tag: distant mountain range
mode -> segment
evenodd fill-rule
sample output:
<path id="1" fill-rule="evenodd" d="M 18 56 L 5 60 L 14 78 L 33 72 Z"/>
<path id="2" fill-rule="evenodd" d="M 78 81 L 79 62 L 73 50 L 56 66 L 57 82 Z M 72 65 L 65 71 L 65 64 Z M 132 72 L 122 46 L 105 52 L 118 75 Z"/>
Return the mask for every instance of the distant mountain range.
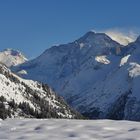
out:
<path id="1" fill-rule="evenodd" d="M 2 51 L 0 51 L 0 62 L 4 63 L 5 65 L 9 67 L 17 65 L 23 63 L 27 61 L 27 58 L 20 52 L 16 50 L 10 49 L 6 49 Z"/>
<path id="2" fill-rule="evenodd" d="M 38 57 L 32 60 L 26 61 L 25 63 L 12 67 L 12 71 L 16 72 L 26 79 L 30 79 L 40 81 L 46 83 L 54 89 L 59 95 L 63 96 L 66 101 L 73 107 L 81 113 L 87 117 L 92 119 L 97 118 L 116 119 L 120 119 L 135 120 L 140 121 L 140 94 L 139 96 L 140 88 L 139 84 L 140 82 L 140 37 L 138 37 L 136 41 L 124 46 L 113 40 L 109 36 L 104 33 L 97 33 L 90 31 L 80 38 L 70 43 L 51 47 Z"/>

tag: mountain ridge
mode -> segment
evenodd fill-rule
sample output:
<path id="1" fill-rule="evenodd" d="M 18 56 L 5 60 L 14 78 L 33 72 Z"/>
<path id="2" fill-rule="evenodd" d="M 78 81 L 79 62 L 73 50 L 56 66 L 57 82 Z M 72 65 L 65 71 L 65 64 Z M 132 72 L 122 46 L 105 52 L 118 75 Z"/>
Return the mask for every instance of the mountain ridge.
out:
<path id="1" fill-rule="evenodd" d="M 0 114 L 0 118 L 4 119 L 9 118 L 21 118 L 19 117 L 26 118 L 68 118 L 72 119 L 81 118 L 83 117 L 78 113 L 70 108 L 63 99 L 54 92 L 48 85 L 40 83 L 36 81 L 28 80 L 23 79 L 16 75 L 17 74 L 12 73 L 10 69 L 2 64 L 0 64 Z"/>
<path id="2" fill-rule="evenodd" d="M 35 59 L 28 62 L 19 66 L 15 67 L 15 71 L 24 70 L 28 73 L 26 75 L 22 75 L 24 78 L 38 80 L 49 84 L 49 86 L 53 87 L 58 94 L 64 97 L 69 104 L 77 110 L 86 116 L 90 118 L 100 118 L 121 119 L 136 120 L 140 120 L 139 113 L 138 109 L 140 105 L 139 102 L 140 100 L 137 92 L 139 88 L 137 85 L 136 81 L 139 81 L 139 52 L 139 37 L 135 42 L 131 43 L 126 46 L 121 45 L 117 42 L 113 40 L 105 34 L 99 33 L 89 32 L 79 39 L 74 41 L 74 42 L 57 46 L 48 49 L 41 55 Z M 135 111 L 131 111 L 133 107 L 134 107 Z M 130 104 L 134 106 L 130 108 Z M 137 111 L 137 115 L 135 114 Z"/>

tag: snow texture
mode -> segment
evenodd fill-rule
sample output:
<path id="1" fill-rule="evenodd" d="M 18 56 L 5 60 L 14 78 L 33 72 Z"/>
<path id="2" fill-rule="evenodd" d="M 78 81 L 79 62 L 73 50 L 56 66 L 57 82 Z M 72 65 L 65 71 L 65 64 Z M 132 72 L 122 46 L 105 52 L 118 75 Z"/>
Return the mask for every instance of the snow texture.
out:
<path id="1" fill-rule="evenodd" d="M 13 119 L 8 119 L 4 121 L 0 121 L 0 139 L 5 140 L 15 140 L 19 139 L 28 140 L 140 140 L 140 123 L 138 122 L 124 121 L 101 120 L 66 120 L 48 119 L 44 120 L 28 119 L 17 119 L 11 120 Z"/>
<path id="2" fill-rule="evenodd" d="M 114 40 L 118 42 L 123 45 L 128 45 L 130 43 L 135 41 L 136 39 L 136 35 L 132 32 L 128 33 L 124 33 L 120 31 L 116 30 L 108 30 L 104 32 Z"/>
<path id="3" fill-rule="evenodd" d="M 0 96 L 3 96 L 6 100 L 8 102 L 14 100 L 17 105 L 24 102 L 28 103 L 31 108 L 40 112 L 42 108 L 41 109 L 41 105 L 37 104 L 39 103 L 39 101 L 35 102 L 35 95 L 37 96 L 38 100 L 41 100 L 42 98 L 42 103 L 45 102 L 47 102 L 47 104 L 43 104 L 47 106 L 45 107 L 50 107 L 51 110 L 54 110 L 54 114 L 55 112 L 59 117 L 66 118 L 71 118 L 75 117 L 75 115 L 70 108 L 64 101 L 61 97 L 58 97 L 54 91 L 49 87 L 48 86 L 43 84 L 36 81 L 28 80 L 23 79 L 11 72 L 11 70 L 2 64 L 0 64 Z M 16 114 L 11 117 L 19 117 L 20 111 L 18 115 L 18 110 L 15 112 L 14 110 L 13 114 Z"/>
<path id="4" fill-rule="evenodd" d="M 95 59 L 97 62 L 105 64 L 109 64 L 111 62 L 105 57 L 107 56 L 96 56 Z"/>

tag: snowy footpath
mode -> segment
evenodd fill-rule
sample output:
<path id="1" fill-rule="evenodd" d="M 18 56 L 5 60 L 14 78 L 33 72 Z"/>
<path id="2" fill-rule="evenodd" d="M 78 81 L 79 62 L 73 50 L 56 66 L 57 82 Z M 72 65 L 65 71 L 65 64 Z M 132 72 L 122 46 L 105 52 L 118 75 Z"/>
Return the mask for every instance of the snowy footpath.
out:
<path id="1" fill-rule="evenodd" d="M 102 120 L 67 120 L 47 119 L 43 120 L 31 119 L 8 119 L 4 121 L 0 120 L 0 140 L 14 140 L 18 139 L 33 140 L 140 140 L 140 122 L 122 121 Z"/>

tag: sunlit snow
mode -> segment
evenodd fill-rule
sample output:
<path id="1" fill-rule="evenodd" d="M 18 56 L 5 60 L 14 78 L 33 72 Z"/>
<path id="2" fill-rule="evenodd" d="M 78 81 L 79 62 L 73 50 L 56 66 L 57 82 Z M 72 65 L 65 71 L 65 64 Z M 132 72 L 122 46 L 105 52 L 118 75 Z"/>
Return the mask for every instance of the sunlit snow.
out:
<path id="1" fill-rule="evenodd" d="M 105 64 L 109 64 L 111 62 L 105 57 L 107 56 L 103 55 L 101 56 L 96 56 L 95 59 L 97 62 Z"/>
<path id="2" fill-rule="evenodd" d="M 127 63 L 128 60 L 131 55 L 130 54 L 126 56 L 125 56 L 121 59 L 120 66 L 122 66 L 126 63 Z"/>
<path id="3" fill-rule="evenodd" d="M 44 120 L 28 119 L 8 119 L 4 121 L 0 121 L 0 139 L 4 139 L 14 140 L 18 139 L 35 140 L 139 140 L 140 134 L 140 123 L 138 122 L 124 121 L 101 120 L 66 120 L 48 119 Z"/>

